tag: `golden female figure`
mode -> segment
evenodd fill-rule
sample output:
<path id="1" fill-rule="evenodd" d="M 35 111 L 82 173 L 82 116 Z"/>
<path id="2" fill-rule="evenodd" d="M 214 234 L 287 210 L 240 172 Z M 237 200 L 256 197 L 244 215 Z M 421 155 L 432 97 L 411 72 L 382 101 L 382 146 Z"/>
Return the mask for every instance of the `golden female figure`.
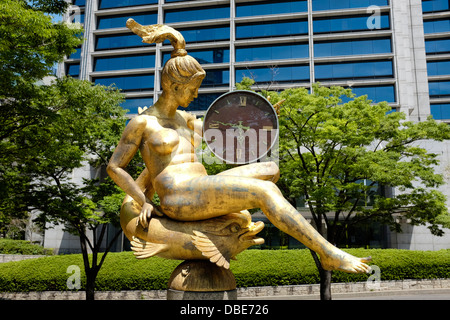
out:
<path id="1" fill-rule="evenodd" d="M 155 190 L 161 201 L 161 209 L 163 214 L 174 220 L 188 222 L 209 219 L 252 208 L 260 208 L 271 222 L 278 228 L 292 236 L 320 255 L 323 268 L 327 270 L 340 270 L 346 272 L 367 272 L 371 269 L 365 264 L 366 260 L 357 258 L 342 251 L 331 244 L 319 234 L 283 196 L 275 184 L 279 176 L 279 169 L 275 163 L 259 163 L 235 168 L 210 177 L 204 167 L 197 159 L 194 149 L 201 140 L 201 122 L 192 115 L 183 111 L 177 110 L 179 106 L 186 107 L 198 94 L 198 90 L 206 74 L 197 61 L 186 53 L 184 40 L 181 34 L 170 27 L 159 25 L 144 27 L 130 19 L 126 25 L 148 43 L 161 42 L 169 38 L 174 49 L 162 72 L 162 94 L 155 104 L 140 115 L 131 120 L 127 126 L 108 166 L 108 172 L 111 177 L 133 200 L 140 209 L 139 221 L 143 228 L 147 227 L 155 208 L 146 199 L 151 198 Z M 147 168 L 136 181 L 124 170 L 139 149 Z M 126 230 L 129 236 L 136 230 Z M 140 232 L 140 237 L 146 236 Z"/>

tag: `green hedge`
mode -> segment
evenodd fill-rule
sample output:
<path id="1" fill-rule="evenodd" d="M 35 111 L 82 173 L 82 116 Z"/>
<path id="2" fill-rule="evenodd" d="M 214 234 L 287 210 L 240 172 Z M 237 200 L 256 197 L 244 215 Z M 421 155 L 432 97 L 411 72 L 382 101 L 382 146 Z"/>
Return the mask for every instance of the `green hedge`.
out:
<path id="1" fill-rule="evenodd" d="M 293 285 L 318 283 L 319 277 L 309 250 L 248 250 L 238 255 L 238 261 L 231 261 L 231 268 L 236 278 L 238 287 Z M 156 257 L 144 260 L 137 260 L 131 252 L 109 253 L 104 265 L 97 278 L 96 286 L 98 291 L 139 290 L 146 290 L 165 289 L 171 273 L 181 261 L 164 260 Z M 70 265 L 78 265 L 81 269 L 83 286 L 84 282 L 83 262 L 81 255 L 64 255 L 0 264 L 0 292 L 25 292 L 30 291 L 67 290 L 66 281 L 71 274 L 65 273 Z M 357 249 L 348 249 L 347 252 L 360 257 L 373 256 L 372 264 L 377 265 L 381 270 L 381 280 L 387 280 L 450 278 L 450 250 L 443 250 L 436 252 L 430 252 L 384 249 L 373 250 Z M 358 275 L 333 272 L 333 282 L 351 282 L 364 281 L 368 280 L 368 275 Z"/>
<path id="2" fill-rule="evenodd" d="M 5 254 L 28 255 L 53 255 L 53 249 L 42 248 L 42 246 L 30 243 L 29 241 L 21 240 L 4 239 L 0 239 L 0 254 Z"/>

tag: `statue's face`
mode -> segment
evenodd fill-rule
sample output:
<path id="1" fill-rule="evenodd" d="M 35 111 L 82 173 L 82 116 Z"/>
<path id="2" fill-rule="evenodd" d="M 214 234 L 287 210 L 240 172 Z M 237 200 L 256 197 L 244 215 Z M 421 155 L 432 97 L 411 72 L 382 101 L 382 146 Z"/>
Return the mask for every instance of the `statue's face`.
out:
<path id="1" fill-rule="evenodd" d="M 181 107 L 186 108 L 187 108 L 192 101 L 196 98 L 198 97 L 198 90 L 201 83 L 201 81 L 193 81 L 189 83 L 184 85 L 176 85 L 175 88 L 174 93 L 177 97 L 178 102 Z"/>

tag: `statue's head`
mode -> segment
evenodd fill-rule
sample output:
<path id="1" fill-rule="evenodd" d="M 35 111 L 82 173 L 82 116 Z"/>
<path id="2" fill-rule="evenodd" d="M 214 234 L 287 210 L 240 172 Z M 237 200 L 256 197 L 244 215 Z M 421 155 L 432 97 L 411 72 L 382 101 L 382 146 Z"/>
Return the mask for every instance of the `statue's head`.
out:
<path id="1" fill-rule="evenodd" d="M 197 61 L 197 60 L 187 54 L 186 50 L 173 50 L 171 59 L 167 61 L 162 71 L 161 79 L 161 83 L 163 91 L 168 91 L 180 97 L 179 102 L 182 107 L 187 107 L 192 100 L 197 97 L 199 88 L 206 75 L 206 73 Z"/>
<path id="2" fill-rule="evenodd" d="M 168 39 L 174 48 L 171 54 L 171 59 L 167 61 L 163 69 L 161 77 L 161 82 L 163 91 L 173 93 L 180 98 L 180 105 L 186 107 L 198 95 L 198 89 L 206 75 L 206 73 L 197 61 L 197 60 L 187 54 L 185 40 L 181 33 L 171 27 L 164 25 L 159 25 L 143 26 L 137 23 L 132 19 L 127 20 L 127 27 L 135 33 L 143 38 L 143 42 L 148 43 L 160 43 Z"/>

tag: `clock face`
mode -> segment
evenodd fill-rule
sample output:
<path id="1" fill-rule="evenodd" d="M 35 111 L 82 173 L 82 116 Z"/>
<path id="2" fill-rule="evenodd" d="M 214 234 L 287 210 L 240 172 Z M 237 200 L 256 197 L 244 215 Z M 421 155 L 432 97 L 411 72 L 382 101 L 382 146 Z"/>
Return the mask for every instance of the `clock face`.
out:
<path id="1" fill-rule="evenodd" d="M 276 113 L 270 102 L 258 94 L 250 91 L 234 91 L 224 94 L 212 103 L 205 116 L 203 129 L 204 133 L 204 138 L 210 150 L 221 160 L 231 164 L 245 164 L 255 162 L 266 156 L 274 145 L 278 137 L 278 118 Z"/>

